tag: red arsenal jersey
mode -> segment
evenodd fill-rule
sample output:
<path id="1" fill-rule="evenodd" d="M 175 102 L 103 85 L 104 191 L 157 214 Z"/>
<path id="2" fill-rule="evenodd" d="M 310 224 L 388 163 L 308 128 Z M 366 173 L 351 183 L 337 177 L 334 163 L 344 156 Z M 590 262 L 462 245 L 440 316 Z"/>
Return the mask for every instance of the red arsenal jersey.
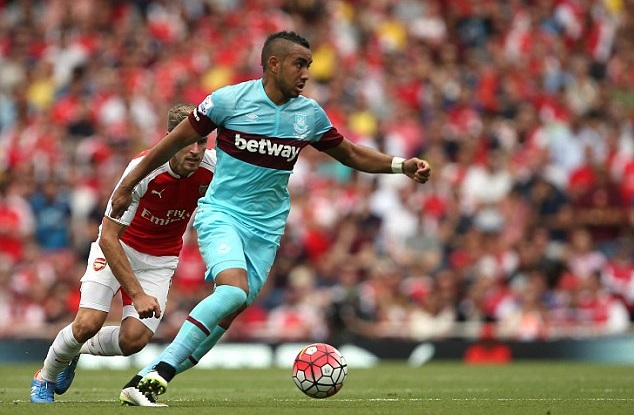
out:
<path id="1" fill-rule="evenodd" d="M 133 199 L 130 206 L 118 222 L 127 227 L 120 240 L 139 252 L 155 256 L 178 256 L 182 247 L 183 241 L 182 237 L 197 206 L 198 199 L 204 195 L 212 179 L 216 161 L 215 151 L 207 149 L 199 168 L 188 177 L 180 177 L 171 169 L 168 162 L 156 169 L 143 179 L 135 188 L 132 194 Z M 141 161 L 145 154 L 145 151 L 131 161 L 123 174 L 122 179 Z M 112 200 L 110 200 L 106 210 L 106 215 L 110 217 Z"/>

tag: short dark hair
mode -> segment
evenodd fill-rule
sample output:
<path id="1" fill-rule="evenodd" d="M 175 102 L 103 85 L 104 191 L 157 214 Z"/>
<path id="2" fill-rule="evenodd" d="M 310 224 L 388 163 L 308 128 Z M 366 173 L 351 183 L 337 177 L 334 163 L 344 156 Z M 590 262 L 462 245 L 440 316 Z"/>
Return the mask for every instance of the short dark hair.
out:
<path id="1" fill-rule="evenodd" d="M 168 119 L 167 128 L 168 132 L 171 131 L 192 112 L 196 107 L 192 104 L 184 104 L 180 103 L 182 104 L 177 104 L 170 108 L 168 112 Z"/>
<path id="2" fill-rule="evenodd" d="M 261 64 L 264 70 L 266 68 L 266 64 L 269 58 L 274 55 L 278 55 L 282 52 L 279 48 L 280 40 L 286 40 L 295 43 L 304 47 L 310 49 L 310 45 L 307 39 L 292 31 L 279 31 L 281 32 L 274 33 L 268 36 L 263 46 L 261 53 Z"/>

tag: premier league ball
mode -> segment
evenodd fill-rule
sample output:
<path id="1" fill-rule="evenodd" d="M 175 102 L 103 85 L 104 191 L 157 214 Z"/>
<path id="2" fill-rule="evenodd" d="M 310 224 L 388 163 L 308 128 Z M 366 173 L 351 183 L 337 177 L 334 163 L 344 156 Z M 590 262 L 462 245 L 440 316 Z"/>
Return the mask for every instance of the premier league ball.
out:
<path id="1" fill-rule="evenodd" d="M 292 377 L 298 388 L 306 395 L 313 398 L 324 398 L 332 396 L 340 390 L 346 377 L 348 368 L 345 360 L 339 351 L 331 345 L 323 343 L 315 343 L 307 346 L 300 351 L 295 359 L 293 366 Z"/>

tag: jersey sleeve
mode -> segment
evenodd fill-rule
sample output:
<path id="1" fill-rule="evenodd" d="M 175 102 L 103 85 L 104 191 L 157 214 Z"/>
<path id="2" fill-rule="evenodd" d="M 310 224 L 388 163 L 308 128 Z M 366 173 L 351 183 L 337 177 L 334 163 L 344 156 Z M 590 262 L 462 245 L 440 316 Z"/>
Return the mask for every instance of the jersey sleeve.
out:
<path id="1" fill-rule="evenodd" d="M 206 149 L 201 163 L 201 167 L 206 168 L 212 172 L 213 173 L 215 172 L 216 160 L 216 151 L 213 149 Z"/>
<path id="2" fill-rule="evenodd" d="M 316 150 L 323 151 L 338 146 L 343 141 L 343 137 L 332 124 L 322 107 L 315 103 L 315 140 L 310 143 Z"/>
<path id="3" fill-rule="evenodd" d="M 204 99 L 194 110 L 189 116 L 190 121 L 195 130 L 202 136 L 206 136 L 212 131 L 219 126 L 223 126 L 226 120 L 235 107 L 236 99 L 232 88 L 228 87 L 224 87 L 215 91 Z"/>
<path id="4" fill-rule="evenodd" d="M 344 137 L 338 132 L 336 128 L 331 126 L 321 137 L 319 141 L 312 142 L 311 145 L 316 149 L 320 151 L 327 150 L 331 148 L 336 147 L 343 141 Z"/>
<path id="5" fill-rule="evenodd" d="M 208 95 L 203 102 L 198 105 L 188 116 L 189 121 L 196 132 L 201 136 L 206 136 L 212 132 L 216 127 L 216 126 L 207 115 L 207 113 L 213 105 L 211 95 Z"/>

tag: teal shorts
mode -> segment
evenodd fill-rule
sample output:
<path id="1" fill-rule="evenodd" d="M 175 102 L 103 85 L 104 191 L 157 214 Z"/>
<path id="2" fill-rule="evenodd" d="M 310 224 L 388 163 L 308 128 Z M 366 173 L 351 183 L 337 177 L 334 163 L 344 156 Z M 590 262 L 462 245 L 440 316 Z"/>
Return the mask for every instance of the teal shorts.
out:
<path id="1" fill-rule="evenodd" d="M 206 265 L 205 281 L 215 281 L 217 275 L 224 270 L 232 268 L 241 268 L 247 271 L 249 291 L 247 299 L 247 305 L 251 304 L 255 299 L 266 281 L 279 247 L 280 236 L 260 233 L 241 224 L 224 212 L 210 212 L 206 210 L 202 216 L 199 210 L 194 221 L 194 226 L 198 233 L 199 248 Z"/>

